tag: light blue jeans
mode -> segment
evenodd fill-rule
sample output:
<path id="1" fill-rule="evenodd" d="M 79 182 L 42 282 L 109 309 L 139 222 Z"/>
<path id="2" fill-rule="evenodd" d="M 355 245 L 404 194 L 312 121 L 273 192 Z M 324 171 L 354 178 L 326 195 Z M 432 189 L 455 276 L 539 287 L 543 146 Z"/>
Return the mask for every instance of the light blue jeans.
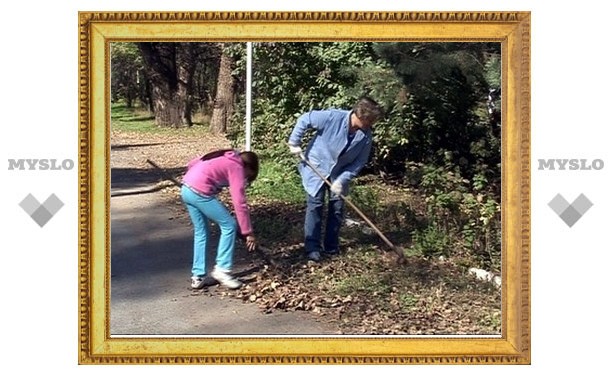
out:
<path id="1" fill-rule="evenodd" d="M 204 196 L 183 185 L 181 189 L 181 197 L 189 213 L 193 224 L 194 234 L 192 276 L 202 277 L 206 275 L 206 255 L 208 236 L 208 224 L 209 220 L 214 222 L 219 225 L 221 234 L 217 250 L 216 261 L 216 265 L 220 268 L 227 270 L 231 270 L 233 262 L 233 257 L 237 232 L 237 223 L 235 219 L 224 205 L 214 196 Z"/>

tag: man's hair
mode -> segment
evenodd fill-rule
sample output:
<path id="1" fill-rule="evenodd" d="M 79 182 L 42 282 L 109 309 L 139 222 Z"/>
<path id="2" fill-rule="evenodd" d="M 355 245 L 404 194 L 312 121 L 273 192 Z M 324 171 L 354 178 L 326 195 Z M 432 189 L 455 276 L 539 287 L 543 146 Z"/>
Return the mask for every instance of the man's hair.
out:
<path id="1" fill-rule="evenodd" d="M 367 96 L 363 96 L 358 99 L 353 108 L 353 111 L 357 117 L 361 120 L 368 122 L 372 124 L 379 120 L 383 115 L 383 110 L 379 104 L 374 100 Z"/>

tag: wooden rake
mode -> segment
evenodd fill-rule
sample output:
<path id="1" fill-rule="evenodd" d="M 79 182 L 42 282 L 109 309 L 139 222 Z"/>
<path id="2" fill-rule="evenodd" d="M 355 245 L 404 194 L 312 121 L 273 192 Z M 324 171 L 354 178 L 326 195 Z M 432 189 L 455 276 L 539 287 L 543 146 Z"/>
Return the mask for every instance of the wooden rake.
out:
<path id="1" fill-rule="evenodd" d="M 345 202 L 364 220 L 391 249 L 396 255 L 396 262 L 402 265 L 407 262 L 403 249 L 395 246 L 382 232 L 352 201 L 342 194 L 339 194 L 340 198 Z M 300 153 L 300 159 L 331 188 L 332 184 L 306 157 L 303 153 Z"/>

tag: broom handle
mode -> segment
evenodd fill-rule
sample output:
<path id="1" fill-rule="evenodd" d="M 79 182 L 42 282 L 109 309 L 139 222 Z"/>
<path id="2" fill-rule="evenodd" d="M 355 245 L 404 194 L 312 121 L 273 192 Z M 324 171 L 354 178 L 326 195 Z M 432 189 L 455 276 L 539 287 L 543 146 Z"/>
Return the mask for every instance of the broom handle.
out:
<path id="1" fill-rule="evenodd" d="M 180 188 L 182 185 L 178 180 L 171 175 L 165 170 L 149 159 L 145 161 L 161 172 L 163 178 L 170 180 L 174 185 Z"/>

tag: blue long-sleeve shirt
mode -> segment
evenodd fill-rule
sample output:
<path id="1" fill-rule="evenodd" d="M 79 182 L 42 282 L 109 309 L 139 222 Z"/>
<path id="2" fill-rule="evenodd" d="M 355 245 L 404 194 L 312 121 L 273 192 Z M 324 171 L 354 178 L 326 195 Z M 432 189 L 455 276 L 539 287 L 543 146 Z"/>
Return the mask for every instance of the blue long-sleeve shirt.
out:
<path id="1" fill-rule="evenodd" d="M 349 126 L 351 111 L 331 109 L 327 110 L 311 111 L 300 116 L 289 138 L 288 143 L 294 146 L 299 146 L 307 129 L 313 128 L 316 132 L 307 147 L 304 155 L 317 169 L 325 177 L 332 182 L 339 179 L 343 186 L 345 195 L 348 191 L 348 184 L 367 163 L 372 145 L 371 129 L 366 130 L 358 129 L 349 144 Z M 324 183 L 322 179 L 307 166 L 303 161 L 298 166 L 304 188 L 308 194 L 314 197 Z"/>

